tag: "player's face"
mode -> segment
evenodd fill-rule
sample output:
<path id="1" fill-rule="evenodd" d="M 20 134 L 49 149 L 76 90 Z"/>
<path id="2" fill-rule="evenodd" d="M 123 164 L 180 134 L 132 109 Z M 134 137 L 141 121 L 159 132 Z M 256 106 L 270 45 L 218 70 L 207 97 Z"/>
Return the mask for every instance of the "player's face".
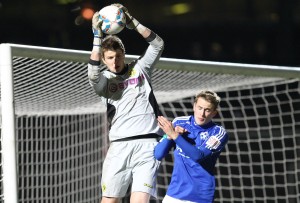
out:
<path id="1" fill-rule="evenodd" d="M 110 71 L 114 73 L 119 73 L 123 70 L 125 66 L 124 63 L 125 55 L 122 50 L 119 49 L 115 51 L 111 50 L 108 50 L 104 52 L 104 58 L 103 56 L 102 60 L 107 66 Z"/>
<path id="2" fill-rule="evenodd" d="M 211 121 L 213 117 L 217 114 L 217 110 L 215 110 L 214 106 L 209 102 L 205 100 L 206 99 L 200 97 L 194 105 L 193 109 L 194 111 L 194 115 L 196 123 L 201 126 L 206 124 Z"/>

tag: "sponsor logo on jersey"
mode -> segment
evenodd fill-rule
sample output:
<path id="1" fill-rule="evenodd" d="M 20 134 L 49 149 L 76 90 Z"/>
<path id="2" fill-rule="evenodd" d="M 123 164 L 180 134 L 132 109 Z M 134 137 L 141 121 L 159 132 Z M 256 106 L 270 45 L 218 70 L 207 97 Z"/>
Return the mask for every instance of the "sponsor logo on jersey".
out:
<path id="1" fill-rule="evenodd" d="M 116 92 L 118 88 L 117 85 L 118 84 L 112 83 L 109 85 L 109 91 L 112 92 Z"/>
<path id="2" fill-rule="evenodd" d="M 181 155 L 181 156 L 186 158 L 190 158 L 190 157 L 184 154 L 181 148 L 177 145 L 176 147 L 176 151 L 177 150 L 179 155 Z"/>
<path id="3" fill-rule="evenodd" d="M 124 81 L 117 83 L 110 83 L 109 86 L 109 91 L 115 93 L 113 92 L 120 91 L 121 91 L 125 89 L 129 86 L 135 86 L 140 83 L 141 83 L 145 80 L 145 76 L 143 74 L 138 77 L 136 78 L 130 78 Z M 134 72 L 133 70 L 132 72 Z"/>

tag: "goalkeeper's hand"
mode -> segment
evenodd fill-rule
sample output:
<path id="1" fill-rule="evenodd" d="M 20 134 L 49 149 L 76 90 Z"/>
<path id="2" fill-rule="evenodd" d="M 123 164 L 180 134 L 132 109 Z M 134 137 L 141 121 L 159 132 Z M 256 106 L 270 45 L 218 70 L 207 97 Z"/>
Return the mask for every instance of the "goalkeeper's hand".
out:
<path id="1" fill-rule="evenodd" d="M 128 11 L 128 9 L 121 4 L 117 3 L 118 4 L 111 4 L 116 6 L 123 10 L 124 14 L 125 12 L 126 20 L 126 27 L 129 29 L 134 29 L 140 24 Z"/>
<path id="2" fill-rule="evenodd" d="M 102 24 L 103 22 L 101 18 L 99 18 L 100 15 L 98 11 L 94 13 L 92 20 L 92 29 L 94 36 L 94 37 L 103 38 L 103 33 L 101 29 Z"/>
<path id="3" fill-rule="evenodd" d="M 92 20 L 92 29 L 94 36 L 93 43 L 93 47 L 92 51 L 98 53 L 102 52 L 101 51 L 101 47 L 103 35 L 103 33 L 101 29 L 102 23 L 103 23 L 102 19 L 99 18 L 99 13 L 98 11 L 94 13 Z"/>

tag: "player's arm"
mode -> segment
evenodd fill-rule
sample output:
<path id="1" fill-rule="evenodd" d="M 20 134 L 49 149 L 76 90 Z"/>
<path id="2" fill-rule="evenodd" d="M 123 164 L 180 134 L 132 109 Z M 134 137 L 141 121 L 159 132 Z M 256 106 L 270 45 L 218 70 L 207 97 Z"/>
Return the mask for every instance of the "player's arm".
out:
<path id="1" fill-rule="evenodd" d="M 103 95 L 103 90 L 106 90 L 105 86 L 107 85 L 107 79 L 101 73 L 101 66 L 100 68 L 101 62 L 101 47 L 103 36 L 103 34 L 101 30 L 102 21 L 99 17 L 99 12 L 95 12 L 93 16 L 92 23 L 92 29 L 94 37 L 93 40 L 93 46 L 88 65 L 88 76 L 90 85 L 94 88 L 95 92 L 99 95 Z"/>
<path id="2" fill-rule="evenodd" d="M 95 61 L 100 63 L 101 57 L 101 46 L 103 38 L 103 33 L 101 29 L 101 26 L 103 22 L 99 17 L 99 13 L 98 11 L 94 13 L 92 20 L 92 29 L 94 37 L 93 40 L 93 46 L 90 58 L 90 61 Z"/>
<path id="3" fill-rule="evenodd" d="M 162 116 L 158 116 L 157 121 L 158 119 L 158 124 L 164 131 L 166 133 L 159 142 L 156 146 L 154 150 L 154 157 L 158 160 L 162 160 L 169 152 L 172 147 L 175 147 L 175 143 L 170 136 L 167 135 L 171 133 L 166 129 L 174 130 L 174 133 L 184 133 L 185 131 L 185 129 L 179 126 L 178 126 L 175 128 L 174 129 L 171 122 L 167 122 L 165 123 L 170 125 L 168 127 L 165 125 L 164 125 L 162 121 L 167 121 L 167 119 Z"/>
<path id="4" fill-rule="evenodd" d="M 204 151 L 207 153 L 202 152 L 202 150 L 197 149 L 197 148 L 188 142 L 182 137 L 178 131 L 178 127 L 177 130 L 174 128 L 172 122 L 169 121 L 169 120 L 162 116 L 159 116 L 157 120 L 158 120 L 158 124 L 161 129 L 168 135 L 169 139 L 171 139 L 183 150 L 185 154 L 191 158 L 193 160 L 197 162 L 206 156 L 208 156 L 208 151 Z"/>
<path id="5" fill-rule="evenodd" d="M 228 136 L 226 132 L 224 130 L 220 130 L 220 131 L 215 132 L 215 134 L 211 136 L 200 146 L 195 146 L 186 141 L 182 136 L 178 136 L 174 141 L 185 153 L 188 156 L 193 160 L 197 162 L 199 162 L 205 159 L 213 154 L 221 151 L 224 147 L 228 140 Z M 221 129 L 223 128 L 218 128 Z"/>
<path id="6" fill-rule="evenodd" d="M 130 14 L 127 8 L 121 4 L 117 4 L 112 4 L 122 9 L 125 14 L 126 18 L 126 27 L 129 29 L 133 29 L 135 30 L 145 38 L 145 39 L 149 37 L 150 36 L 152 31 L 144 26 Z"/>
<path id="7" fill-rule="evenodd" d="M 159 142 L 155 147 L 154 152 L 154 156 L 157 160 L 161 161 L 169 152 L 172 147 L 174 146 L 174 142 L 168 137 L 166 136 L 168 135 L 164 135 Z"/>
<path id="8" fill-rule="evenodd" d="M 176 131 L 171 122 L 164 117 L 159 115 L 158 120 L 158 124 L 161 129 L 169 136 L 169 138 L 173 140 L 185 153 L 188 156 L 193 160 L 197 162 L 198 162 L 202 160 L 216 152 L 222 150 L 222 149 L 227 141 L 226 136 L 227 138 L 227 135 L 225 131 L 220 129 L 219 131 L 215 131 L 216 136 L 211 136 L 202 146 L 198 147 L 191 144 L 187 141 Z"/>
<path id="9" fill-rule="evenodd" d="M 92 83 L 98 83 L 100 78 L 100 71 L 101 51 L 101 47 L 103 36 L 103 34 L 101 28 L 102 21 L 99 17 L 99 12 L 95 12 L 92 19 L 92 29 L 94 37 L 93 38 L 93 46 L 88 65 L 88 76 L 91 84 Z"/>
<path id="10" fill-rule="evenodd" d="M 159 36 L 150 29 L 143 25 L 135 18 L 130 14 L 127 8 L 120 4 L 113 4 L 116 5 L 124 11 L 126 18 L 126 26 L 127 28 L 132 30 L 132 29 L 137 31 L 150 45 L 145 53 L 141 58 L 142 62 L 145 66 L 149 68 L 153 68 L 155 66 L 154 65 L 161 55 L 164 49 L 164 42 L 161 38 L 160 36 Z"/>
<path id="11" fill-rule="evenodd" d="M 169 152 L 172 147 L 175 147 L 175 143 L 166 133 L 161 139 L 157 145 L 156 146 L 154 151 L 154 155 L 157 160 L 162 160 Z M 185 131 L 187 130 L 180 126 L 176 126 L 174 129 L 176 133 L 183 134 L 181 133 L 187 132 Z M 159 120 L 163 119 L 162 116 L 159 116 L 158 119 L 158 124 L 160 123 Z"/>

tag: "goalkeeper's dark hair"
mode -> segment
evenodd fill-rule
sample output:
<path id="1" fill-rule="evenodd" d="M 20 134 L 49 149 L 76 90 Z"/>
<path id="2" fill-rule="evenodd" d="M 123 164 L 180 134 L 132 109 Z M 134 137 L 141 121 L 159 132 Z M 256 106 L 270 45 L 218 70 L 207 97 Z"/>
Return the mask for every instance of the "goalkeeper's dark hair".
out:
<path id="1" fill-rule="evenodd" d="M 122 50 L 125 55 L 125 48 L 120 38 L 115 35 L 107 35 L 103 40 L 101 45 L 102 47 L 101 51 L 101 55 L 102 57 L 104 56 L 104 52 L 108 50 L 116 51 L 117 50 Z"/>
<path id="2" fill-rule="evenodd" d="M 208 90 L 201 90 L 200 92 L 196 94 L 195 99 L 195 103 L 197 102 L 198 98 L 202 98 L 214 105 L 214 110 L 218 110 L 219 104 L 221 99 L 220 98 L 215 92 Z"/>

